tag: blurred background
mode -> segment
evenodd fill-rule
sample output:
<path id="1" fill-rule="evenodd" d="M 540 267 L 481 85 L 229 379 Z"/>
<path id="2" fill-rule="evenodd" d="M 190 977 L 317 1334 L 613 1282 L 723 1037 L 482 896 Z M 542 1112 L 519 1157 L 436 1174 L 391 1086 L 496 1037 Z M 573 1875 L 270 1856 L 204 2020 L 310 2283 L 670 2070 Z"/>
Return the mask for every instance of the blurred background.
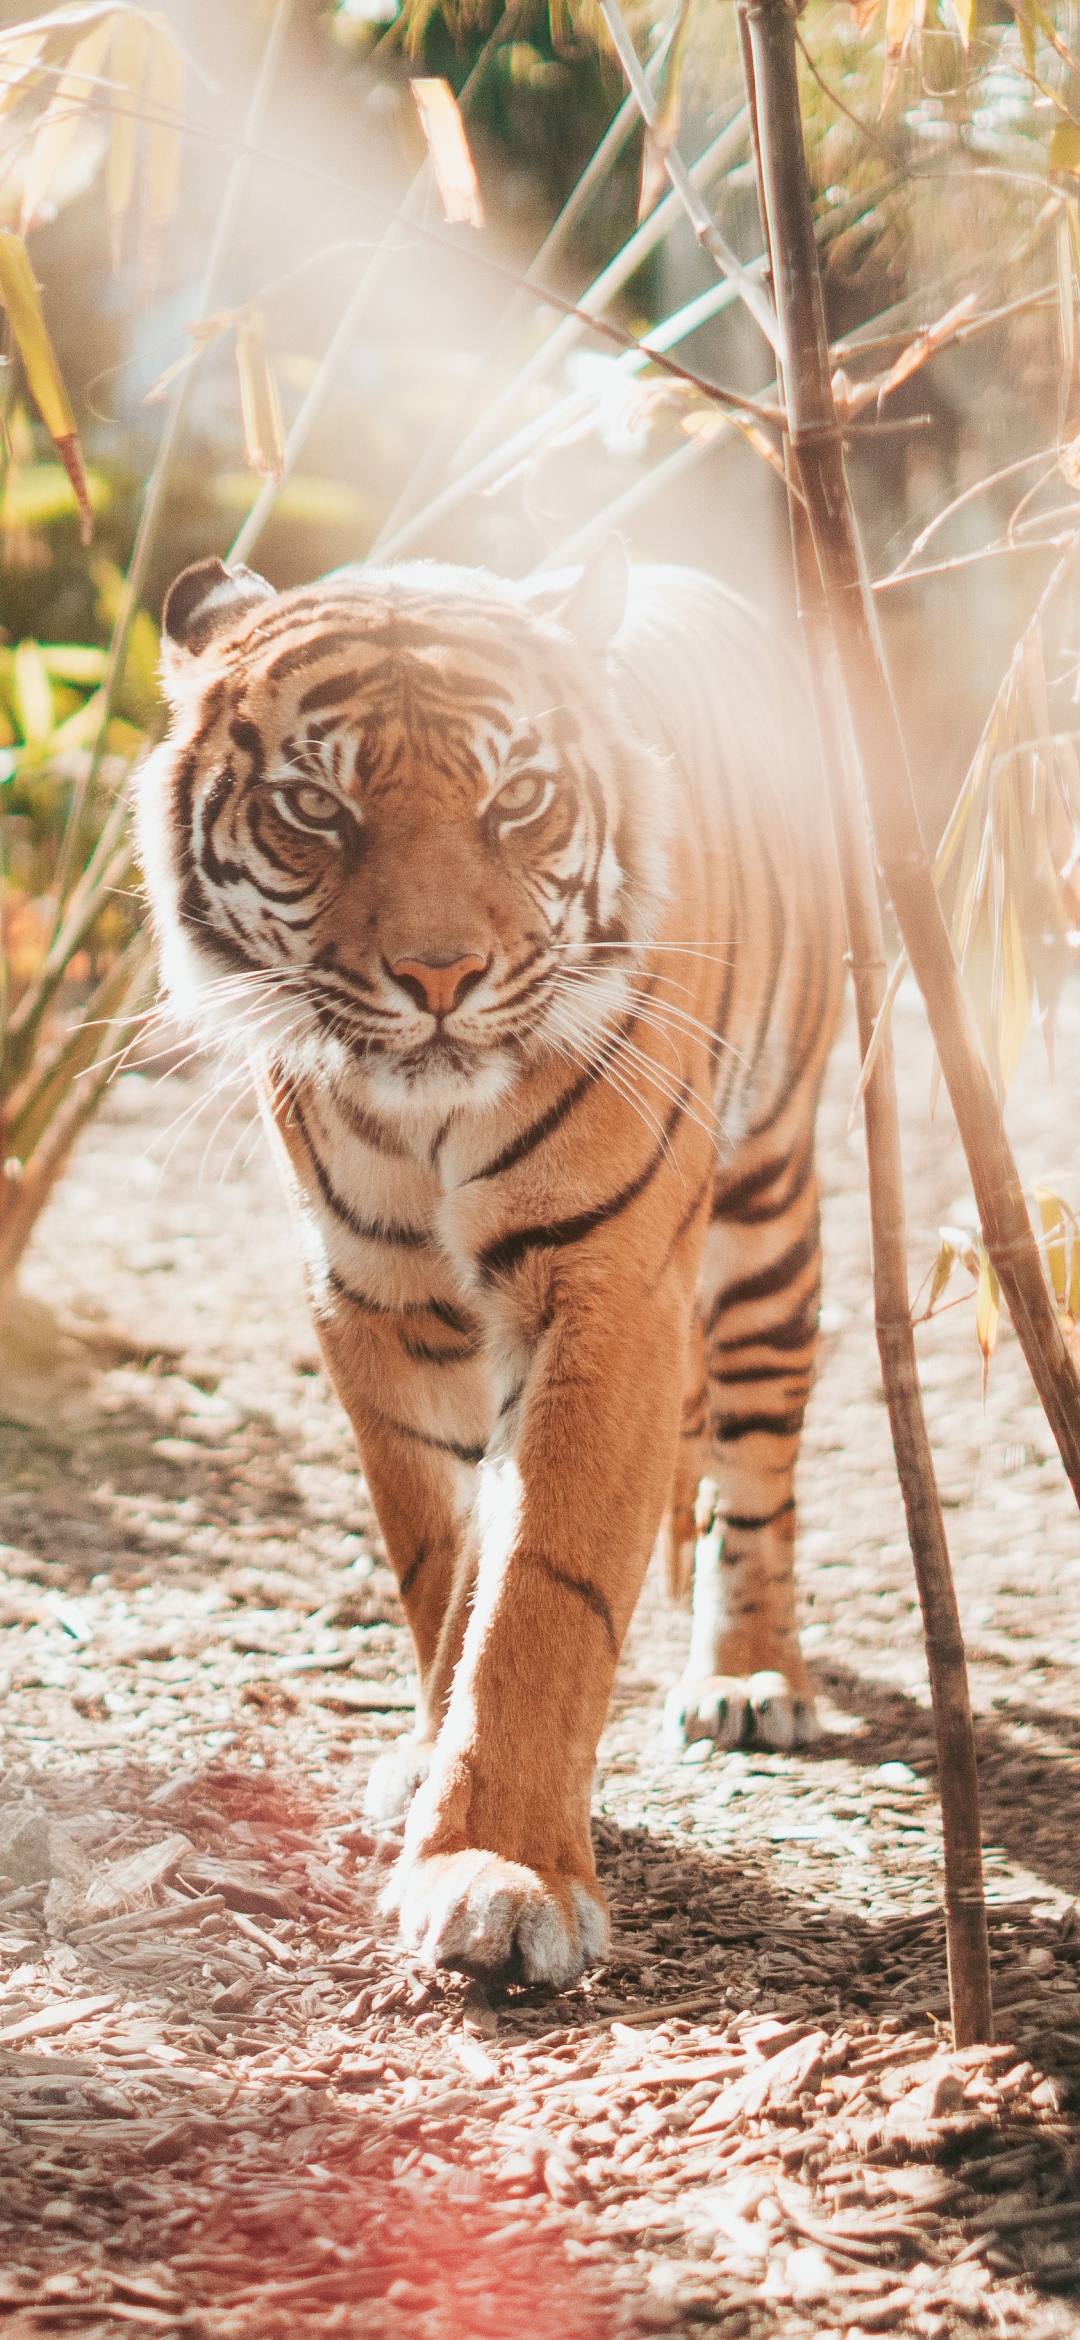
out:
<path id="1" fill-rule="evenodd" d="M 0 39 L 0 224 L 24 232 L 82 443 L 97 520 L 93 545 L 81 544 L 74 499 L 8 335 L 0 512 L 0 831 L 4 923 L 0 1103 L 8 1193 L 0 1192 L 0 1278 L 38 1207 L 30 1161 L 55 1121 L 39 1170 L 42 1192 L 106 1071 L 102 1019 L 120 1015 L 113 1056 L 153 996 L 136 872 L 122 836 L 126 771 L 159 727 L 155 627 L 167 583 L 191 559 L 234 551 L 281 587 L 368 557 L 435 556 L 518 575 L 582 555 L 615 525 L 635 558 L 698 562 L 750 595 L 775 629 L 778 660 L 796 656 L 785 491 L 771 444 L 543 300 L 551 288 L 636 342 L 650 333 L 702 381 L 771 398 L 770 345 L 697 240 L 660 167 L 642 207 L 642 125 L 597 0 L 168 0 L 154 34 L 129 35 L 117 10 L 58 11 L 18 48 L 25 13 L 4 0 Z M 925 827 L 938 839 L 1025 626 L 1080 525 L 1074 380 L 1080 101 L 1070 0 L 1046 11 L 1023 0 L 810 0 L 799 21 L 807 135 L 834 362 L 850 383 L 874 383 L 928 329 L 947 326 L 896 386 L 853 400 L 849 465 Z M 732 0 L 647 1 L 622 13 L 678 148 L 728 245 L 749 265 L 762 252 L 754 171 Z M 1068 847 L 1080 614 L 1067 560 L 1022 690 L 1012 689 L 1012 737 L 1051 734 Z M 471 217 L 448 225 L 411 83 L 420 75 L 456 91 L 475 172 Z M 1025 1002 L 1047 920 L 1025 876 Z M 68 126 L 46 172 L 33 142 L 66 91 Z M 142 41 L 136 70 L 121 63 L 127 37 Z"/>

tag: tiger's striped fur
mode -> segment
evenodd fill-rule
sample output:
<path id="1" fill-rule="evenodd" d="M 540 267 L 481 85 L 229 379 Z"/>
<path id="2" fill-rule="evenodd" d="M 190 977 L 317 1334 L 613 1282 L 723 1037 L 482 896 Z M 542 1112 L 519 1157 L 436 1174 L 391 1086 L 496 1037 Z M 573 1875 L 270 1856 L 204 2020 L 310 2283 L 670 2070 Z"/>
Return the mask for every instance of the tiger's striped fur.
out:
<path id="1" fill-rule="evenodd" d="M 678 1571 L 700 1526 L 692 1662 L 668 1715 L 677 1737 L 756 1731 L 782 1744 L 813 1730 L 813 1700 L 793 1621 L 794 1464 L 814 1355 L 820 1270 L 813 1114 L 841 994 L 842 930 L 806 712 L 781 678 L 762 627 L 732 595 L 693 571 L 626 568 L 616 543 L 579 579 L 530 588 L 431 564 L 335 576 L 281 596 L 248 572 L 205 562 L 179 579 L 167 601 L 164 662 L 173 726 L 142 776 L 139 831 L 173 1003 L 208 1039 L 247 1050 L 299 1225 L 319 1339 L 358 1445 L 417 1650 L 417 1728 L 372 1781 L 383 1814 L 411 1806 L 393 1889 L 407 1940 L 434 1962 L 566 1984 L 607 1938 L 588 1825 L 594 1759 L 618 1655 L 666 1507 Z"/>

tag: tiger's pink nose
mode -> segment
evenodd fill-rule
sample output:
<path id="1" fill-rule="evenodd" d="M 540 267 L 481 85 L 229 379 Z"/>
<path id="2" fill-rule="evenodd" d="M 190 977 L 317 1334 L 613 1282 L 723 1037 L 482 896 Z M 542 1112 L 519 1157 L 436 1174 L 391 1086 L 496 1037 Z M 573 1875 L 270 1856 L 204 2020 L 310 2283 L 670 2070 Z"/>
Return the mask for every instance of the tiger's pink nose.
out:
<path id="1" fill-rule="evenodd" d="M 488 970 L 490 959 L 468 954 L 448 964 L 432 964 L 413 959 L 404 958 L 390 964 L 389 972 L 417 1004 L 437 1017 L 451 1013 Z"/>

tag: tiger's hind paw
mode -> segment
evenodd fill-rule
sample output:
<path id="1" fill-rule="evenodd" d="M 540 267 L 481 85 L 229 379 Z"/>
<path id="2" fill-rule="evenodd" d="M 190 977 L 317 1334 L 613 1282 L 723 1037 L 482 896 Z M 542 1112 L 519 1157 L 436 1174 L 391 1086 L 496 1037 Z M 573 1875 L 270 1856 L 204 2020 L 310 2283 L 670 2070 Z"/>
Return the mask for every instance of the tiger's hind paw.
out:
<path id="1" fill-rule="evenodd" d="M 365 1791 L 364 1814 L 366 1819 L 384 1823 L 396 1821 L 406 1813 L 418 1788 L 427 1777 L 433 1749 L 430 1743 L 418 1740 L 411 1735 L 399 1741 L 391 1751 L 377 1759 L 369 1775 Z"/>
<path id="2" fill-rule="evenodd" d="M 700 1677 L 678 1684 L 665 1701 L 663 1732 L 665 1745 L 675 1750 L 701 1740 L 713 1740 L 718 1747 L 729 1749 L 754 1745 L 786 1751 L 813 1742 L 821 1733 L 814 1701 L 793 1692 L 784 1675 L 776 1672 L 759 1672 L 745 1679 L 719 1675 Z"/>
<path id="3" fill-rule="evenodd" d="M 576 1879 L 545 1878 L 531 1869 L 478 1847 L 454 1853 L 402 1859 L 383 1899 L 383 1907 L 398 1910 L 403 1941 L 431 1967 L 456 1970 L 487 1979 L 566 1988 L 575 1983 L 585 1966 L 604 1957 L 608 1943 L 608 1922 L 598 1889 Z"/>

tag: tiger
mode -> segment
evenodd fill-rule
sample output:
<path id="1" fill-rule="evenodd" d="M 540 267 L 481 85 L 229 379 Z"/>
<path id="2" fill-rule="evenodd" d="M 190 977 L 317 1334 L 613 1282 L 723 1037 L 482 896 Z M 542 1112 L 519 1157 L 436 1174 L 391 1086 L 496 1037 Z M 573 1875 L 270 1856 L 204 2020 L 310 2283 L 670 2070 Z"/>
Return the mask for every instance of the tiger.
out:
<path id="1" fill-rule="evenodd" d="M 356 1444 L 416 1652 L 416 1724 L 374 1766 L 366 1810 L 396 1852 L 385 1902 L 420 1962 L 496 1981 L 568 1989 L 609 1945 L 589 1821 L 596 1759 L 617 1663 L 651 1554 L 662 1548 L 675 1594 L 693 1593 L 689 1662 L 666 1707 L 669 1740 L 797 1746 L 819 1728 L 796 1625 L 794 1469 L 817 1343 L 821 1259 L 814 1114 L 843 991 L 843 932 L 813 725 L 763 622 L 731 589 L 686 567 L 634 565 L 610 538 L 581 570 L 518 580 L 433 562 L 350 569 L 281 592 L 249 569 L 206 558 L 180 574 L 164 602 L 161 661 L 169 727 L 138 780 L 137 834 L 170 1008 L 205 1042 L 246 1057 L 291 1206 L 319 1343 Z"/>

